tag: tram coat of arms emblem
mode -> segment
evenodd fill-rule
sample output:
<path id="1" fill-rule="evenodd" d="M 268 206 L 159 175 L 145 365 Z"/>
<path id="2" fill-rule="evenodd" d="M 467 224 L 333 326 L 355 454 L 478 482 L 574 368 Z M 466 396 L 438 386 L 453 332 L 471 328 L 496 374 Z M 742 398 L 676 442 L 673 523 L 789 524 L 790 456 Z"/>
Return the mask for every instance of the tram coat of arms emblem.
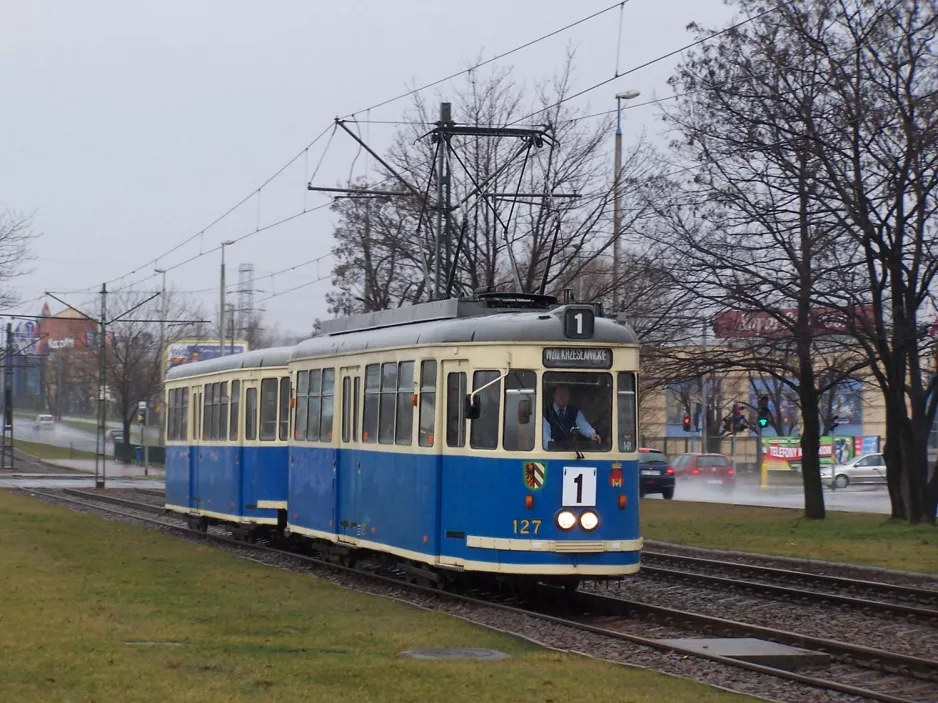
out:
<path id="1" fill-rule="evenodd" d="M 620 464 L 617 463 L 612 465 L 612 468 L 610 474 L 610 485 L 613 487 L 622 487 L 623 483 L 623 473 Z"/>
<path id="2" fill-rule="evenodd" d="M 546 464 L 539 462 L 526 462 L 524 465 L 524 480 L 526 488 L 533 491 L 542 489 L 546 481 Z"/>

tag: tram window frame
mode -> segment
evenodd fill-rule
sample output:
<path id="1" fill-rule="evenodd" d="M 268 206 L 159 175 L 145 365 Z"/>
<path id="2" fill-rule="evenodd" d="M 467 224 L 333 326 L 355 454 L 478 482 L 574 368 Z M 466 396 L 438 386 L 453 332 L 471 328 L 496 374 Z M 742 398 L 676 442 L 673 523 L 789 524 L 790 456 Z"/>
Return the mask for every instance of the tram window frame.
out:
<path id="1" fill-rule="evenodd" d="M 479 416 L 470 422 L 469 439 L 471 449 L 490 450 L 498 449 L 499 437 L 500 416 L 502 397 L 501 389 L 502 383 L 501 374 L 498 370 L 488 369 L 482 369 L 473 371 L 473 391 L 485 387 L 473 397 L 479 405 L 480 411 Z"/>
<path id="2" fill-rule="evenodd" d="M 189 400 L 189 388 L 183 388 L 182 390 L 181 421 L 181 428 L 178 439 L 184 440 L 188 441 L 188 428 L 189 424 L 188 420 Z"/>
<path id="3" fill-rule="evenodd" d="M 229 426 L 228 435 L 229 441 L 239 441 L 240 402 L 241 380 L 235 380 L 231 382 L 231 392 L 229 410 Z"/>
<path id="4" fill-rule="evenodd" d="M 297 373 L 296 405 L 294 411 L 294 440 L 301 441 L 305 441 L 306 437 L 306 428 L 308 415 L 309 401 L 309 376 L 311 372 L 308 370 L 302 370 Z"/>
<path id="5" fill-rule="evenodd" d="M 394 362 L 386 362 L 381 364 L 381 384 L 378 419 L 378 444 L 394 444 L 395 438 L 396 407 L 398 374 L 398 364 Z"/>
<path id="6" fill-rule="evenodd" d="M 617 380 L 617 418 L 618 426 L 617 431 L 618 439 L 617 446 L 619 451 L 623 453 L 632 453 L 637 451 L 638 404 L 637 387 L 637 374 L 633 372 L 619 372 Z M 629 431 L 632 439 L 630 445 L 626 440 Z M 623 389 L 623 385 L 632 387 Z M 630 410 L 631 418 L 627 418 Z M 631 383 L 623 384 L 624 380 Z"/>
<path id="7" fill-rule="evenodd" d="M 211 408 L 212 416 L 210 432 L 210 440 L 217 441 L 218 439 L 220 399 L 220 383 L 217 382 L 212 385 L 212 399 Z"/>
<path id="8" fill-rule="evenodd" d="M 275 377 L 261 379 L 259 437 L 259 441 L 276 441 L 277 435 L 277 414 L 279 405 L 278 400 L 279 379 Z"/>
<path id="9" fill-rule="evenodd" d="M 309 381 L 307 391 L 307 406 L 306 427 L 304 435 L 304 441 L 320 441 L 321 407 L 322 385 L 322 369 L 313 369 L 309 371 Z"/>
<path id="10" fill-rule="evenodd" d="M 352 438 L 353 442 L 359 442 L 359 418 L 361 390 L 361 378 L 355 375 L 353 383 L 354 388 L 353 395 L 353 405 L 352 420 L 353 424 L 352 429 Z"/>
<path id="11" fill-rule="evenodd" d="M 504 417 L 502 435 L 502 448 L 507 451 L 533 451 L 536 445 L 537 411 L 537 389 L 538 381 L 536 371 L 527 369 L 511 369 L 505 379 L 504 400 Z M 520 423 L 520 401 L 526 399 L 530 401 L 527 423 Z M 515 407 L 509 407 L 509 396 L 518 396 L 519 400 Z M 519 440 L 523 437 L 525 441 L 523 447 Z M 520 387 L 516 388 L 512 386 L 519 383 Z"/>
<path id="12" fill-rule="evenodd" d="M 398 364 L 397 381 L 397 394 L 395 416 L 395 427 L 394 431 L 395 443 L 400 446 L 410 446 L 413 442 L 414 416 L 414 380 L 415 361 L 405 361 Z"/>
<path id="13" fill-rule="evenodd" d="M 170 430 L 172 441 L 178 441 L 181 437 L 181 433 L 180 429 L 181 423 L 181 389 L 177 388 L 172 390 L 171 403 L 171 416 L 170 420 L 171 430 Z"/>
<path id="14" fill-rule="evenodd" d="M 258 404 L 257 397 L 258 389 L 255 387 L 247 387 L 245 394 L 245 441 L 255 441 L 257 438 L 257 409 Z"/>
<path id="15" fill-rule="evenodd" d="M 202 441 L 209 441 L 210 437 L 211 423 L 211 410 L 212 384 L 206 384 L 203 389 L 201 398 L 202 402 L 202 408 L 201 415 L 203 419 L 202 424 L 201 433 Z"/>
<path id="16" fill-rule="evenodd" d="M 435 438 L 436 401 L 437 391 L 437 360 L 422 360 L 421 365 L 421 374 L 419 392 L 418 443 L 420 447 L 433 447 Z"/>
<path id="17" fill-rule="evenodd" d="M 199 441 L 199 437 L 201 436 L 201 426 L 202 406 L 201 391 L 197 386 L 192 389 L 193 419 L 192 441 Z"/>
<path id="18" fill-rule="evenodd" d="M 362 442 L 374 445 L 378 440 L 381 370 L 380 364 L 370 364 L 365 367 L 364 398 L 362 420 Z"/>
<path id="19" fill-rule="evenodd" d="M 289 425 L 291 385 L 289 376 L 282 376 L 279 381 L 279 441 L 287 441 L 289 438 Z"/>
<path id="20" fill-rule="evenodd" d="M 341 441 L 348 444 L 351 440 L 351 408 L 352 404 L 350 395 L 352 386 L 351 377 L 344 376 L 342 382 L 342 401 L 341 414 L 342 420 Z"/>
<path id="21" fill-rule="evenodd" d="M 175 408 L 176 394 L 175 389 L 169 389 L 166 394 L 167 396 L 166 401 L 167 411 L 165 421 L 165 431 L 168 442 L 175 440 L 174 431 Z"/>
<path id="22" fill-rule="evenodd" d="M 453 372 L 447 373 L 446 388 L 446 441 L 448 447 L 464 447 L 466 439 L 465 424 L 466 426 L 465 400 L 467 385 L 467 372 Z"/>
<path id="23" fill-rule="evenodd" d="M 325 443 L 331 443 L 333 439 L 335 395 L 335 368 L 327 368 L 322 370 L 319 441 Z"/>
<path id="24" fill-rule="evenodd" d="M 544 451 L 553 452 L 571 451 L 566 442 L 552 440 L 548 446 L 543 424 L 548 421 L 546 411 L 553 403 L 553 389 L 558 385 L 566 385 L 571 391 L 571 403 L 583 414 L 584 418 L 599 434 L 601 440 L 598 444 L 585 439 L 577 444 L 579 451 L 589 453 L 608 453 L 613 451 L 613 414 L 616 410 L 616 379 L 615 374 L 607 371 L 600 372 L 577 369 L 549 370 L 543 373 L 540 380 L 542 395 L 538 420 L 542 425 L 541 446 Z M 576 404 L 582 392 L 574 387 L 585 385 L 585 379 L 597 387 L 589 391 L 589 397 L 596 399 L 599 388 L 608 393 L 605 405 L 594 415 L 583 412 L 583 408 Z M 601 432 L 602 412 L 608 416 L 608 434 Z"/>
<path id="25" fill-rule="evenodd" d="M 228 416 L 229 408 L 228 381 L 220 383 L 221 394 L 219 404 L 219 413 L 218 432 L 217 439 L 223 441 L 228 441 Z"/>

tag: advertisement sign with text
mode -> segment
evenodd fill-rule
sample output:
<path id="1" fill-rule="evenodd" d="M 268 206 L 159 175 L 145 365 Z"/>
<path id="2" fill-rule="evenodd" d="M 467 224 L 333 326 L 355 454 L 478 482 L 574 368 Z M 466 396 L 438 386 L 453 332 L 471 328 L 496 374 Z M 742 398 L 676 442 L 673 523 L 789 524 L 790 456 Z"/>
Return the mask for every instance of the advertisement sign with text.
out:
<path id="1" fill-rule="evenodd" d="M 221 346 L 218 341 L 192 340 L 181 340 L 166 345 L 166 355 L 167 367 L 171 368 L 185 364 L 219 358 Z M 229 356 L 249 351 L 247 342 L 237 340 L 233 343 L 225 343 L 225 355 Z"/>

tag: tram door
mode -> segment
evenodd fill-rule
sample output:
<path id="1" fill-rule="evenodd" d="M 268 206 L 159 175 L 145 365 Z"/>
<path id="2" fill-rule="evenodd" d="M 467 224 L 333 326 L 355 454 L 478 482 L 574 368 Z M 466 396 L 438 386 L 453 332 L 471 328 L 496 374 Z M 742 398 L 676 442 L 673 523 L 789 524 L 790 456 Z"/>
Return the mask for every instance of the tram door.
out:
<path id="1" fill-rule="evenodd" d="M 334 454 L 333 465 L 333 505 L 332 524 L 337 525 L 337 533 L 358 536 L 358 524 L 362 519 L 361 491 L 362 485 L 360 462 L 361 458 L 360 446 L 361 388 L 360 366 L 340 368 L 340 382 L 337 390 L 338 402 L 335 424 L 339 429 L 338 451 Z"/>
<path id="2" fill-rule="evenodd" d="M 465 398 L 470 389 L 471 375 L 468 360 L 442 360 L 441 373 L 438 386 L 441 399 L 437 433 L 439 450 L 437 477 L 438 492 L 437 515 L 439 554 L 446 554 L 451 546 L 463 538 L 467 523 L 463 514 L 463 483 L 465 471 L 461 470 L 467 444 L 467 423 L 465 411 Z"/>

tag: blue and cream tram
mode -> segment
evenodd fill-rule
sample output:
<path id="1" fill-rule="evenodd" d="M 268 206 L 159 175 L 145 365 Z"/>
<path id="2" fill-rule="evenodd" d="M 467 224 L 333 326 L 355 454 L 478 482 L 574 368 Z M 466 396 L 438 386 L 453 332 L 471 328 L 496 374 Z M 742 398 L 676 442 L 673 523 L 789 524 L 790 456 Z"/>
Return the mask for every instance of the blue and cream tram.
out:
<path id="1" fill-rule="evenodd" d="M 638 514 L 637 394 L 638 344 L 631 329 L 601 317 L 591 305 L 561 305 L 543 296 L 491 294 L 470 300 L 450 300 L 325 322 L 319 335 L 288 350 L 271 350 L 271 366 L 248 353 L 238 368 L 234 358 L 188 365 L 171 373 L 167 386 L 171 409 L 175 390 L 201 394 L 202 412 L 180 409 L 200 437 L 212 411 L 206 403 L 209 384 L 241 381 L 238 394 L 274 379 L 277 391 L 258 408 L 242 399 L 228 413 L 239 428 L 265 421 L 264 406 L 269 403 L 269 422 L 289 433 L 288 456 L 266 451 L 280 448 L 282 432 L 272 439 L 238 440 L 234 446 L 256 447 L 257 463 L 284 461 L 263 471 L 271 478 L 262 491 L 246 494 L 247 468 L 237 469 L 238 450 L 217 453 L 221 464 L 208 470 L 219 479 L 193 478 L 192 452 L 205 456 L 204 441 L 193 441 L 187 431 L 173 432 L 167 467 L 167 507 L 205 518 L 221 519 L 262 529 L 274 525 L 295 539 L 312 541 L 323 551 L 352 558 L 361 553 L 382 553 L 405 567 L 447 575 L 469 573 L 530 577 L 570 583 L 582 578 L 616 578 L 638 571 L 641 542 Z M 228 513 L 205 506 L 202 485 L 229 503 Z M 183 487 L 199 486 L 199 501 L 183 500 Z M 235 488 L 220 488 L 228 481 L 238 481 L 242 498 L 234 501 Z"/>

